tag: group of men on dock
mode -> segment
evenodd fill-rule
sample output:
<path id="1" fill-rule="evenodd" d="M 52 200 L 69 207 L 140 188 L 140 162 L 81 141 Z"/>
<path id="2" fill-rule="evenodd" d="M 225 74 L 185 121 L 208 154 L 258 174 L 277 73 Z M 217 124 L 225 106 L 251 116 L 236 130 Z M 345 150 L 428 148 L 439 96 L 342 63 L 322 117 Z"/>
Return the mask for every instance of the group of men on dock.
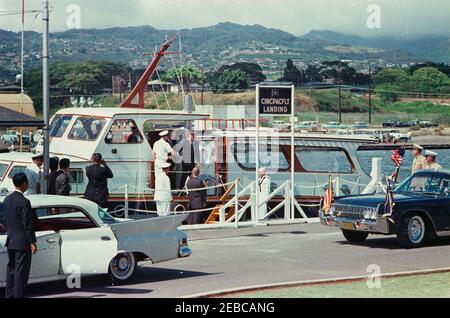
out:
<path id="1" fill-rule="evenodd" d="M 176 152 L 170 143 L 170 131 L 164 131 L 159 134 L 160 138 L 153 146 L 153 154 L 155 161 L 155 191 L 154 200 L 156 204 L 158 215 L 163 216 L 168 215 L 171 209 L 171 203 L 173 200 L 171 180 L 169 176 L 170 169 L 173 165 L 167 161 L 181 155 L 177 150 Z M 178 173 L 175 179 L 188 191 L 189 202 L 188 209 L 191 212 L 186 221 L 187 224 L 197 224 L 200 220 L 200 214 L 195 212 L 206 208 L 207 198 L 206 183 L 199 178 L 200 174 L 199 166 L 195 164 L 192 154 L 192 139 L 189 139 L 187 143 L 183 143 L 183 147 L 179 150 L 184 151 L 183 156 L 190 165 L 191 174 L 187 180 L 182 177 L 183 171 L 175 171 Z"/>

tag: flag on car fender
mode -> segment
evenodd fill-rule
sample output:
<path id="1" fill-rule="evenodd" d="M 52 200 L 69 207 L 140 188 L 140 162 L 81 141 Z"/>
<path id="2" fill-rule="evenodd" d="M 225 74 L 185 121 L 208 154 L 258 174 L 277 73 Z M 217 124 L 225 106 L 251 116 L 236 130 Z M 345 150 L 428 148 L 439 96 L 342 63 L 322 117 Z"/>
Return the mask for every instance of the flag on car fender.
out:
<path id="1" fill-rule="evenodd" d="M 334 201 L 334 196 L 333 183 L 331 175 L 330 175 L 328 188 L 327 189 L 324 196 L 323 202 L 323 206 L 322 208 L 325 213 L 328 213 L 330 210 Z"/>
<path id="2" fill-rule="evenodd" d="M 384 217 L 388 219 L 390 222 L 394 223 L 393 219 L 391 218 L 395 204 L 393 192 L 391 182 L 391 180 L 388 176 L 386 179 L 387 183 L 386 194 L 386 198 L 384 206 Z"/>

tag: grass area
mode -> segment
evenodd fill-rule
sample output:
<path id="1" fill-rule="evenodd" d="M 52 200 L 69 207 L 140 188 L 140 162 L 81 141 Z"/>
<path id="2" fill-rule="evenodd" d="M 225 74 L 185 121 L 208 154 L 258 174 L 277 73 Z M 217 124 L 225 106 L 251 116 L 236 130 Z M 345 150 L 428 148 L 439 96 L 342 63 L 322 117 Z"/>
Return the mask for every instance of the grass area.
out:
<path id="1" fill-rule="evenodd" d="M 280 289 L 250 293 L 243 293 L 232 297 L 245 298 L 342 298 L 442 298 L 450 298 L 450 273 L 435 274 L 396 278 L 384 278 L 381 282 L 381 289 L 369 289 L 366 282 L 342 283 L 330 285 L 321 285 L 292 288 Z"/>

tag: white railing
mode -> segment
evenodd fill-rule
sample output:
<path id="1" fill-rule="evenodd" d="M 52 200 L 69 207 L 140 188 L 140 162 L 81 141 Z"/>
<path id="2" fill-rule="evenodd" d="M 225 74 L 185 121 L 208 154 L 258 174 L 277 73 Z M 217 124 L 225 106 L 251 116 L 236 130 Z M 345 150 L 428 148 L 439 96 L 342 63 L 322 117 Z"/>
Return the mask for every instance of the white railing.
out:
<path id="1" fill-rule="evenodd" d="M 291 197 L 292 189 L 291 181 L 287 181 L 280 185 L 269 195 L 257 205 L 256 202 L 256 192 L 257 188 L 255 180 L 244 187 L 238 179 L 229 183 L 196 189 L 173 190 L 172 193 L 188 192 L 221 188 L 229 186 L 234 186 L 234 196 L 220 207 L 215 207 L 199 210 L 175 212 L 171 214 L 182 214 L 212 212 L 219 208 L 219 220 L 218 224 L 211 227 L 217 227 L 234 225 L 237 229 L 245 213 L 250 209 L 251 213 L 251 223 L 258 223 L 261 221 L 269 222 L 269 218 L 279 211 L 284 207 L 284 220 L 288 222 L 292 221 L 303 220 L 308 221 L 309 219 L 303 208 L 317 208 L 321 204 L 307 204 L 299 203 L 296 199 Z M 368 185 L 361 183 L 361 175 L 356 181 L 348 180 L 339 176 L 335 177 L 332 181 L 335 187 L 336 195 L 340 197 L 342 184 L 353 185 L 352 194 L 356 189 L 356 187 L 364 187 L 363 194 L 372 191 L 385 190 L 381 177 L 382 175 L 380 158 L 373 161 L 372 180 Z M 125 197 L 124 208 L 112 212 L 115 213 L 124 213 L 125 218 L 129 218 L 130 212 L 149 214 L 148 213 L 156 214 L 158 211 L 143 210 L 130 208 L 129 203 L 129 189 L 140 190 L 145 190 L 146 192 L 159 191 L 154 189 L 141 189 L 133 186 L 125 185 L 117 189 L 124 189 Z M 295 189 L 314 189 L 315 196 L 322 196 L 324 193 L 323 189 L 329 183 L 319 184 L 314 185 L 297 185 Z M 284 199 L 262 217 L 261 219 L 259 215 L 260 208 L 273 201 L 274 197 L 282 197 Z M 226 210 L 234 208 L 235 214 L 226 220 Z M 291 200 L 294 200 L 294 210 L 291 209 Z M 300 218 L 296 218 L 296 211 L 300 213 Z M 315 192 L 318 188 L 322 191 L 319 193 Z M 203 229 L 206 225 L 200 225 Z"/>

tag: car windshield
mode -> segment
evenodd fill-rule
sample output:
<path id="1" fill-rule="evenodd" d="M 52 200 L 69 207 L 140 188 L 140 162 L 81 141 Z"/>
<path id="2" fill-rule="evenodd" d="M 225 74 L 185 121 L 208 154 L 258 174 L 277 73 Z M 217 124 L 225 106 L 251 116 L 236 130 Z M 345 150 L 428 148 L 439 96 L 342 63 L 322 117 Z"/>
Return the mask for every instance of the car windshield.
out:
<path id="1" fill-rule="evenodd" d="M 403 193 L 420 194 L 429 195 L 446 196 L 448 191 L 450 191 L 450 175 L 441 174 L 435 173 L 421 173 L 412 176 L 400 185 L 395 191 L 397 193 Z"/>
<path id="2" fill-rule="evenodd" d="M 107 212 L 103 209 L 99 207 L 98 214 L 101 220 L 106 224 L 114 224 L 118 222 L 118 221 L 115 220 L 113 216 L 112 216 Z"/>

